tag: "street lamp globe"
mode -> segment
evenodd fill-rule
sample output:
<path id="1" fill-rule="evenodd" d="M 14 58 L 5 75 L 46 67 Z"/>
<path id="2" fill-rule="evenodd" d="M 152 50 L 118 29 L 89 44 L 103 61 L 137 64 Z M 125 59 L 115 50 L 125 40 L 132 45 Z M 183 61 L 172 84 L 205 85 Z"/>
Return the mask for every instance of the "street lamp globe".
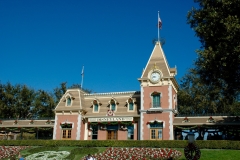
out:
<path id="1" fill-rule="evenodd" d="M 194 141 L 194 137 L 195 137 L 194 133 L 190 131 L 188 134 L 188 141 L 189 143 L 193 143 Z"/>

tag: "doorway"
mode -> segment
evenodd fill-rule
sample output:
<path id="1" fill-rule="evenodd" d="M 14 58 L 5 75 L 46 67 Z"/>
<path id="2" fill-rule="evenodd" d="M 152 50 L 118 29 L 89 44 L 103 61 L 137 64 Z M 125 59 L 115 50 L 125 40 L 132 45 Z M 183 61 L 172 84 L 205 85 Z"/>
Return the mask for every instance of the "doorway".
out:
<path id="1" fill-rule="evenodd" d="M 107 130 L 107 140 L 117 140 L 117 130 Z"/>

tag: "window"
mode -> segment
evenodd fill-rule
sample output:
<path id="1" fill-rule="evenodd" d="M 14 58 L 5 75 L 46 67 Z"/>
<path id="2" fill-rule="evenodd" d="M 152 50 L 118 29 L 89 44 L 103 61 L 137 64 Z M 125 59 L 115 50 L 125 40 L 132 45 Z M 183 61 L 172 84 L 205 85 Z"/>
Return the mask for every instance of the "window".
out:
<path id="1" fill-rule="evenodd" d="M 111 99 L 110 104 L 110 110 L 115 111 L 116 111 L 116 101 L 113 99 Z"/>
<path id="2" fill-rule="evenodd" d="M 71 130 L 62 130 L 62 139 L 71 139 Z"/>
<path id="3" fill-rule="evenodd" d="M 92 140 L 97 140 L 98 138 L 98 125 L 94 125 L 93 127 L 92 125 Z"/>
<path id="4" fill-rule="evenodd" d="M 134 104 L 132 98 L 129 98 L 127 104 L 128 102 L 128 109 L 129 111 L 133 111 L 134 109 Z"/>
<path id="5" fill-rule="evenodd" d="M 71 98 L 69 96 L 67 99 L 67 106 L 71 106 Z"/>
<path id="6" fill-rule="evenodd" d="M 99 107 L 101 106 L 101 103 L 96 99 L 92 101 L 93 112 L 99 112 L 99 108 L 100 109 Z"/>
<path id="7" fill-rule="evenodd" d="M 129 103 L 129 110 L 132 111 L 133 109 L 133 103 Z"/>
<path id="8" fill-rule="evenodd" d="M 150 124 L 150 140 L 162 140 L 162 133 L 163 123 L 152 123 L 154 124 Z"/>
<path id="9" fill-rule="evenodd" d="M 127 137 L 128 135 L 127 139 L 130 140 L 134 140 L 134 127 L 132 124 L 131 126 L 127 126 L 128 132 Z"/>
<path id="10" fill-rule="evenodd" d="M 152 98 L 152 107 L 155 108 L 160 108 L 161 107 L 160 104 L 161 104 L 160 101 L 160 93 L 156 92 L 154 92 L 151 94 Z"/>
<path id="11" fill-rule="evenodd" d="M 98 112 L 98 104 L 94 104 L 94 112 Z"/>
<path id="12" fill-rule="evenodd" d="M 116 110 L 116 104 L 111 104 L 111 110 L 114 111 Z"/>
<path id="13" fill-rule="evenodd" d="M 65 106 L 72 106 L 73 102 L 73 101 L 75 98 L 69 93 L 67 93 L 64 97 L 63 103 L 64 102 L 65 102 Z"/>

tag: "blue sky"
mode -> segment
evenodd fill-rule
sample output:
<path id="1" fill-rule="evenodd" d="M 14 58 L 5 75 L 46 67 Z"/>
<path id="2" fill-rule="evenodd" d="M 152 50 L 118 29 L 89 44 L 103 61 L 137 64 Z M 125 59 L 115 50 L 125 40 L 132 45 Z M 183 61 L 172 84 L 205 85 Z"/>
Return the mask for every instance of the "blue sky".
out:
<path id="1" fill-rule="evenodd" d="M 157 37 L 157 14 L 160 10 L 160 15 L 163 25 L 159 35 L 167 41 L 163 47 L 170 67 L 177 66 L 178 72 L 176 79 L 180 82 L 179 80 L 192 65 L 197 56 L 194 50 L 199 49 L 200 44 L 194 32 L 187 23 L 186 15 L 191 8 L 197 5 L 191 0 L 182 1 L 176 0 L 171 0 L 167 1 L 159 0 L 90 0 L 26 0 L 22 1 L 18 0 L 0 0 L 0 79 L 1 83 L 24 84 L 35 89 L 42 89 L 47 91 L 51 91 L 63 82 L 67 82 L 69 87 L 72 84 L 81 83 L 82 78 L 81 75 L 82 67 L 84 64 L 84 73 L 83 88 L 91 89 L 95 92 L 105 92 L 128 91 L 140 90 L 140 86 L 138 80 L 149 58 L 154 46 L 152 40 Z"/>

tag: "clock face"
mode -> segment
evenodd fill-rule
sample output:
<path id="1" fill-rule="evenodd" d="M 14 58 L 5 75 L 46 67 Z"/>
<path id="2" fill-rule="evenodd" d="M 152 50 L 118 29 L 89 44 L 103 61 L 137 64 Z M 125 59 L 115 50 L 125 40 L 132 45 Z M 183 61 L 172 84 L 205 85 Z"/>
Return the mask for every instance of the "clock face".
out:
<path id="1" fill-rule="evenodd" d="M 150 79 L 151 77 L 151 81 L 156 82 L 158 82 L 160 79 L 160 73 L 156 72 L 154 72 L 152 73 Z"/>

